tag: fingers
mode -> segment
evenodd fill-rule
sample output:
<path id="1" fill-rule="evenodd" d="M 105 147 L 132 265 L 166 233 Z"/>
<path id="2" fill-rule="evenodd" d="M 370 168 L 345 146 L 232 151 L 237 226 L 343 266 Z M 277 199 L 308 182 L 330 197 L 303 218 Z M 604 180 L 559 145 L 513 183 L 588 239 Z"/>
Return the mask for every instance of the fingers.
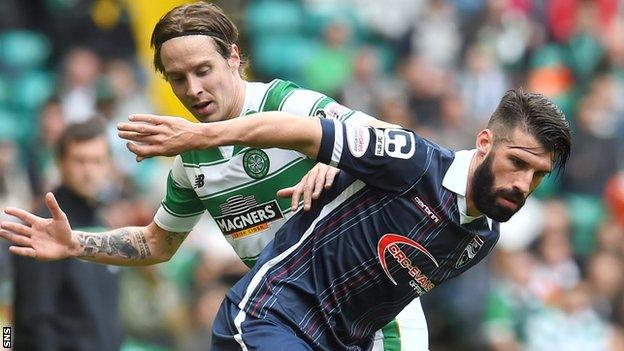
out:
<path id="1" fill-rule="evenodd" d="M 150 114 L 132 114 L 127 118 L 132 122 L 143 122 L 155 125 L 162 124 L 160 123 L 164 122 L 166 117 Z"/>
<path id="2" fill-rule="evenodd" d="M 302 194 L 304 190 L 304 185 L 307 180 L 308 176 L 306 174 L 298 184 L 293 187 L 293 192 L 291 198 L 291 209 L 293 212 L 296 211 L 299 205 L 299 201 Z"/>
<path id="3" fill-rule="evenodd" d="M 133 143 L 127 143 L 126 145 L 128 149 L 136 155 L 137 155 L 137 163 L 144 159 L 154 156 L 170 156 L 163 153 L 159 153 L 157 149 L 158 146 L 154 145 L 141 145 Z"/>
<path id="4" fill-rule="evenodd" d="M 318 198 L 323 190 L 326 182 L 326 176 L 329 170 L 329 166 L 320 163 L 315 166 L 318 171 L 315 178 L 313 185 L 312 199 L 318 199 Z"/>
<path id="5" fill-rule="evenodd" d="M 20 223 L 12 222 L 3 222 L 1 226 L 2 230 L 4 231 L 8 231 L 19 234 L 20 235 L 28 237 L 32 236 L 32 230 L 31 228 Z"/>
<path id="6" fill-rule="evenodd" d="M 66 220 L 66 217 L 64 213 L 61 209 L 56 200 L 54 196 L 51 192 L 47 192 L 45 196 L 45 202 L 54 220 Z"/>
<path id="7" fill-rule="evenodd" d="M 296 186 L 288 188 L 282 189 L 276 194 L 281 197 L 291 197 L 291 210 L 295 212 L 298 207 L 300 199 L 303 195 L 303 208 L 306 212 L 311 209 L 312 202 L 318 198 L 324 189 L 329 189 L 333 184 L 335 178 L 339 171 L 338 169 L 322 164 L 318 164 L 306 174 Z"/>
<path id="8" fill-rule="evenodd" d="M 27 257 L 36 258 L 36 251 L 32 248 L 28 247 L 24 247 L 10 246 L 9 251 L 14 254 Z"/>
<path id="9" fill-rule="evenodd" d="M 117 123 L 117 130 L 121 132 L 121 131 L 126 132 L 131 132 L 144 135 L 148 135 L 159 134 L 161 130 L 159 126 L 151 124 L 140 122 L 132 122 L 128 123 Z"/>
<path id="10" fill-rule="evenodd" d="M 143 134 L 131 131 L 121 131 L 121 130 L 117 133 L 120 138 L 130 141 L 149 144 L 154 144 L 158 143 L 157 134 Z"/>
<path id="11" fill-rule="evenodd" d="M 1 237 L 11 242 L 16 245 L 18 245 L 22 247 L 32 247 L 32 239 L 28 237 L 27 236 L 14 234 L 8 231 L 4 230 L 0 230 L 0 237 Z"/>
<path id="12" fill-rule="evenodd" d="M 34 215 L 27 211 L 20 209 L 12 207 L 9 207 L 5 209 L 5 213 L 9 215 L 13 216 L 30 225 L 37 221 L 40 217 Z M 3 222 L 3 224 L 5 223 L 9 223 L 7 222 Z"/>
<path id="13" fill-rule="evenodd" d="M 340 169 L 329 166 L 327 166 L 328 168 L 325 178 L 325 183 L 324 188 L 329 190 L 332 186 L 336 176 L 340 171 Z"/>
<path id="14" fill-rule="evenodd" d="M 312 201 L 316 197 L 312 197 L 316 187 L 318 176 L 318 168 L 314 167 L 313 169 L 309 171 L 304 182 L 303 178 L 301 182 L 303 185 L 303 191 L 302 189 L 303 197 L 303 207 L 304 211 L 308 211 L 311 207 Z"/>
<path id="15" fill-rule="evenodd" d="M 295 190 L 295 186 L 292 187 L 284 188 L 277 191 L 277 196 L 283 198 L 290 198 L 292 197 Z"/>

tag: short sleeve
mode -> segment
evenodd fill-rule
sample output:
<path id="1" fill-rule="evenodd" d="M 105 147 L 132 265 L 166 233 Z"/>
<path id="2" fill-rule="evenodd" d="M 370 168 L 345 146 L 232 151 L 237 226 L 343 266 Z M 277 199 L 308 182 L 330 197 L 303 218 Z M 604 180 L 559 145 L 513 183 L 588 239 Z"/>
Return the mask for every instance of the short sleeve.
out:
<path id="1" fill-rule="evenodd" d="M 370 185 L 386 190 L 399 191 L 412 184 L 424 174 L 430 165 L 433 154 L 433 147 L 421 137 L 412 131 L 404 129 L 377 129 L 369 127 L 350 125 L 334 120 L 321 119 L 322 131 L 322 139 L 317 161 L 322 162 L 341 169 Z"/>
<path id="2" fill-rule="evenodd" d="M 201 201 L 192 187 L 188 179 L 180 156 L 176 156 L 173 166 L 168 176 L 167 181 L 167 189 L 166 194 L 154 218 L 154 222 L 162 229 L 173 232 L 190 232 L 199 220 L 205 209 Z"/>

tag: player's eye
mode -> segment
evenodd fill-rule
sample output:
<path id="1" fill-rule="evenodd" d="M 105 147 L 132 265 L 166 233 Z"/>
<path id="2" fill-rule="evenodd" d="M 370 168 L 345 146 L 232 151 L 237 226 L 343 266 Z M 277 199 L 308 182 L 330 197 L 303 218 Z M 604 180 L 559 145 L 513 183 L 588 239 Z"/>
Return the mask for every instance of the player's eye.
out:
<path id="1" fill-rule="evenodd" d="M 185 78 L 181 76 L 170 76 L 169 79 L 169 81 L 174 83 L 179 84 L 183 82 L 184 82 Z"/>
<path id="2" fill-rule="evenodd" d="M 203 68 L 197 71 L 197 73 L 198 76 L 203 76 L 207 75 L 210 71 L 210 69 L 208 68 Z"/>
<path id="3" fill-rule="evenodd" d="M 519 169 L 523 169 L 527 168 L 528 164 L 524 161 L 516 157 L 511 157 L 511 161 L 514 166 L 515 167 Z"/>

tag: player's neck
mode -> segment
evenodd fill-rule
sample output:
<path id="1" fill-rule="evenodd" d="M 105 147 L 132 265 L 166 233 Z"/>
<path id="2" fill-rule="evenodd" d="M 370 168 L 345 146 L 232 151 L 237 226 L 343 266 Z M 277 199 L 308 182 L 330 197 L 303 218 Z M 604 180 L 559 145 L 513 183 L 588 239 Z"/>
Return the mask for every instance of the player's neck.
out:
<path id="1" fill-rule="evenodd" d="M 466 190 L 466 215 L 473 217 L 477 217 L 481 215 L 481 212 L 477 209 L 473 200 L 472 190 L 472 182 L 478 163 L 478 152 L 475 152 L 471 160 L 468 175 Z"/>
<path id="2" fill-rule="evenodd" d="M 235 90 L 237 94 L 233 97 L 234 101 L 234 104 L 232 109 L 230 118 L 235 118 L 241 115 L 242 111 L 244 107 L 246 94 L 246 84 L 245 80 L 241 78 L 236 83 L 239 87 Z"/>

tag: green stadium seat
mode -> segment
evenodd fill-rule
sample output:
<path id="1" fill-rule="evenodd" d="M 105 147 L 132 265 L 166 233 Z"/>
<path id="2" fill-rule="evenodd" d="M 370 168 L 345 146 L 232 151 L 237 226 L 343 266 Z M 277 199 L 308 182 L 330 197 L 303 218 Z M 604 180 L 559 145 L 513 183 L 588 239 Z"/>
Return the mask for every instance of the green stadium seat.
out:
<path id="1" fill-rule="evenodd" d="M 325 28 L 334 21 L 339 21 L 348 25 L 351 29 L 352 38 L 356 41 L 362 41 L 366 31 L 365 25 L 360 19 L 355 9 L 351 6 L 337 2 L 338 3 L 326 3 L 321 6 L 311 6 L 305 9 L 305 22 L 304 26 L 305 32 L 309 35 L 319 38 L 323 37 Z"/>
<path id="2" fill-rule="evenodd" d="M 604 57 L 604 49 L 597 39 L 587 34 L 583 34 L 570 39 L 569 46 L 569 55 L 566 55 L 568 65 L 575 73 L 577 77 L 584 81 L 591 79 L 593 74 Z"/>
<path id="3" fill-rule="evenodd" d="M 21 139 L 24 131 L 22 126 L 20 126 L 19 119 L 19 115 L 13 111 L 5 108 L 0 108 L 0 141 L 9 140 L 17 142 Z"/>
<path id="4" fill-rule="evenodd" d="M 42 67 L 47 61 L 50 56 L 52 47 L 47 37 L 42 34 L 36 32 L 24 30 L 11 30 L 0 33 L 0 66 L 10 70 L 25 70 Z"/>
<path id="5" fill-rule="evenodd" d="M 50 98 L 54 91 L 55 87 L 55 79 L 53 73 L 46 71 L 37 70 L 24 72 L 15 77 L 12 81 L 10 85 L 9 103 L 16 108 L 32 110 L 37 110 Z"/>
<path id="6" fill-rule="evenodd" d="M 248 8 L 245 21 L 247 35 L 252 39 L 259 35 L 286 34 L 295 34 L 300 33 L 304 23 L 303 11 L 298 1 L 270 0 L 252 2 Z"/>
<path id="7" fill-rule="evenodd" d="M 548 67 L 560 65 L 565 63 L 565 56 L 563 51 L 560 47 L 555 44 L 546 44 L 538 49 L 534 52 L 530 59 L 530 67 L 535 68 Z"/>
<path id="8" fill-rule="evenodd" d="M 279 77 L 283 79 L 292 80 L 296 82 L 300 80 L 302 70 L 309 64 L 311 59 L 315 57 L 319 49 L 319 43 L 315 40 L 305 38 L 297 36 L 285 35 L 287 36 L 263 36 L 254 42 L 252 48 L 253 52 L 251 61 L 254 71 L 260 72 L 264 75 L 270 77 Z M 283 57 L 288 57 L 288 60 L 284 60 Z"/>
<path id="9" fill-rule="evenodd" d="M 0 108 L 4 106 L 6 106 L 8 99 L 9 94 L 8 83 L 6 79 L 4 79 L 4 77 L 0 75 Z"/>
<path id="10" fill-rule="evenodd" d="M 571 219 L 573 232 L 572 243 L 575 254 L 582 258 L 586 258 L 594 252 L 596 245 L 596 229 L 600 222 L 604 220 L 606 211 L 605 206 L 601 198 L 589 195 L 575 194 L 570 194 L 565 197 Z"/>

